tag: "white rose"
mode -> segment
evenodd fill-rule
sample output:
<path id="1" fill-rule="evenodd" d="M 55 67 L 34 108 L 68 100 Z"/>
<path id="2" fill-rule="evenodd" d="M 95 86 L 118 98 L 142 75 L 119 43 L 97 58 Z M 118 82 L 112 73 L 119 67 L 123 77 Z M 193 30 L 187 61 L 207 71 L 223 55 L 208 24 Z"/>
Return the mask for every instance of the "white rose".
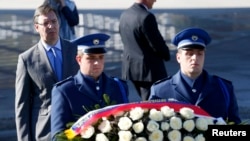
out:
<path id="1" fill-rule="evenodd" d="M 104 120 L 107 120 L 107 117 L 103 117 L 100 119 Z"/>
<path id="2" fill-rule="evenodd" d="M 163 116 L 162 112 L 155 109 L 151 109 L 149 114 L 149 118 L 152 120 L 157 121 L 162 121 L 163 120 Z"/>
<path id="3" fill-rule="evenodd" d="M 128 113 L 130 113 L 129 116 L 133 121 L 137 120 L 143 117 L 144 111 L 142 108 L 138 107 L 134 108 Z"/>
<path id="4" fill-rule="evenodd" d="M 205 139 L 203 135 L 204 134 L 199 134 L 195 137 L 195 141 L 205 141 Z"/>
<path id="5" fill-rule="evenodd" d="M 206 120 L 208 125 L 214 125 L 214 119 L 210 117 L 204 117 Z"/>
<path id="6" fill-rule="evenodd" d="M 109 140 L 106 136 L 106 135 L 102 133 L 98 133 L 96 136 L 95 141 L 109 141 Z"/>
<path id="7" fill-rule="evenodd" d="M 144 137 L 139 137 L 134 140 L 136 141 L 146 141 L 148 140 Z"/>
<path id="8" fill-rule="evenodd" d="M 159 129 L 159 125 L 156 121 L 150 120 L 147 125 L 147 130 L 151 132 Z"/>
<path id="9" fill-rule="evenodd" d="M 110 131 L 111 131 L 112 128 L 110 122 L 108 120 L 104 120 L 99 124 L 98 128 L 102 133 L 106 133 Z"/>
<path id="10" fill-rule="evenodd" d="M 132 127 L 136 134 L 137 133 L 141 133 L 144 129 L 144 123 L 143 125 L 142 121 L 140 121 L 134 124 L 133 125 Z"/>
<path id="11" fill-rule="evenodd" d="M 152 141 L 162 141 L 163 139 L 163 132 L 159 130 L 156 130 L 152 132 L 149 136 L 149 140 Z"/>
<path id="12" fill-rule="evenodd" d="M 180 112 L 181 116 L 185 118 L 186 119 L 190 119 L 194 118 L 195 115 L 193 110 L 190 108 L 185 107 L 181 108 L 179 112 Z"/>
<path id="13" fill-rule="evenodd" d="M 183 139 L 183 141 L 195 141 L 193 137 L 189 136 L 185 136 Z"/>
<path id="14" fill-rule="evenodd" d="M 87 139 L 89 138 L 94 134 L 95 130 L 93 126 L 89 126 L 88 128 L 80 133 L 81 137 Z"/>
<path id="15" fill-rule="evenodd" d="M 166 131 L 169 130 L 170 125 L 169 124 L 168 122 L 161 122 L 161 129 L 162 131 Z"/>
<path id="16" fill-rule="evenodd" d="M 195 125 L 196 123 L 196 127 L 198 130 L 205 131 L 208 129 L 208 124 L 206 119 L 201 117 L 198 117 L 196 120 Z"/>
<path id="17" fill-rule="evenodd" d="M 126 117 L 122 117 L 119 119 L 118 126 L 121 130 L 127 130 L 132 126 L 132 122 L 130 118 Z"/>
<path id="18" fill-rule="evenodd" d="M 132 137 L 132 133 L 129 131 L 120 131 L 118 132 L 119 140 L 120 141 L 131 141 Z"/>
<path id="19" fill-rule="evenodd" d="M 168 135 L 168 139 L 171 141 L 181 141 L 181 132 L 178 130 L 173 130 L 169 132 Z"/>
<path id="20" fill-rule="evenodd" d="M 170 127 L 173 129 L 177 129 L 178 130 L 182 128 L 182 122 L 181 118 L 177 117 L 173 116 L 175 117 L 171 117 L 170 120 Z"/>
<path id="21" fill-rule="evenodd" d="M 160 107 L 162 108 L 160 109 L 162 113 L 165 117 L 171 117 L 175 115 L 174 109 L 172 108 L 167 107 L 169 106 L 162 106 L 164 107 Z"/>
<path id="22" fill-rule="evenodd" d="M 194 120 L 190 119 L 183 122 L 183 127 L 185 130 L 189 132 L 193 131 L 194 127 L 195 129 L 195 124 Z"/>

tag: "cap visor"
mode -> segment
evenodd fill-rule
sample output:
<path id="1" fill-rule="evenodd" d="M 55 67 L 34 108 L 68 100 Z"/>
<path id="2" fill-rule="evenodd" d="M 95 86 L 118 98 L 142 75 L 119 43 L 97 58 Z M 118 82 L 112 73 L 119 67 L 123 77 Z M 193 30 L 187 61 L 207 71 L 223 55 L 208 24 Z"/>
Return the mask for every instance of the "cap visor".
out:
<path id="1" fill-rule="evenodd" d="M 205 47 L 201 45 L 191 44 L 193 45 L 188 45 L 180 47 L 180 49 L 205 49 Z"/>
<path id="2" fill-rule="evenodd" d="M 86 49 L 85 48 L 84 53 L 91 54 L 102 54 L 108 52 L 104 49 L 106 48 L 92 48 L 90 49 Z"/>

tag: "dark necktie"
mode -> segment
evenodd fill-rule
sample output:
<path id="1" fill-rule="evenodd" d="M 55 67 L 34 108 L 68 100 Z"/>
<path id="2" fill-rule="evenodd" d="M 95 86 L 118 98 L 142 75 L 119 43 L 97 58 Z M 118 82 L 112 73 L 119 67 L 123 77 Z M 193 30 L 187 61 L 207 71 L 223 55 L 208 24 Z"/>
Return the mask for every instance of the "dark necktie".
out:
<path id="1" fill-rule="evenodd" d="M 62 63 L 60 55 L 60 51 L 59 49 L 55 47 L 51 47 L 50 51 L 51 55 L 50 60 L 51 58 L 51 62 L 53 69 L 57 76 L 58 80 L 58 81 L 62 80 Z"/>

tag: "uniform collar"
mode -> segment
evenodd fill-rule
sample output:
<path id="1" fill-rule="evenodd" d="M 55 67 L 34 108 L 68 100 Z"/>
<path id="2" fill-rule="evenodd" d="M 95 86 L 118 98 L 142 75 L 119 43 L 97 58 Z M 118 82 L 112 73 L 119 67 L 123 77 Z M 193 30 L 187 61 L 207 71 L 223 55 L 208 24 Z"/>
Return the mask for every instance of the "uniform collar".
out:
<path id="1" fill-rule="evenodd" d="M 194 83 L 200 82 L 202 79 L 203 73 L 200 74 L 196 79 L 192 79 L 181 72 L 181 76 L 190 87 L 192 87 Z"/>

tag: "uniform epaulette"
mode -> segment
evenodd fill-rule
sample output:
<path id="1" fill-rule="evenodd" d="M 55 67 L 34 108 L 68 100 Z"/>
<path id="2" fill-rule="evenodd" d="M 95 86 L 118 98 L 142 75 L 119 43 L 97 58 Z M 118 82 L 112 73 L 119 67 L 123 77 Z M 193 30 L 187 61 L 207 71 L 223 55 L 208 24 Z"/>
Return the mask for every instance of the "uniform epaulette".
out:
<path id="1" fill-rule="evenodd" d="M 56 83 L 55 85 L 58 86 L 74 78 L 72 77 L 74 76 L 69 76 L 69 77 L 63 80 Z"/>
<path id="2" fill-rule="evenodd" d="M 168 76 L 170 77 L 166 77 L 155 82 L 154 84 L 156 84 L 161 83 L 161 82 L 172 78 L 172 76 Z"/>

